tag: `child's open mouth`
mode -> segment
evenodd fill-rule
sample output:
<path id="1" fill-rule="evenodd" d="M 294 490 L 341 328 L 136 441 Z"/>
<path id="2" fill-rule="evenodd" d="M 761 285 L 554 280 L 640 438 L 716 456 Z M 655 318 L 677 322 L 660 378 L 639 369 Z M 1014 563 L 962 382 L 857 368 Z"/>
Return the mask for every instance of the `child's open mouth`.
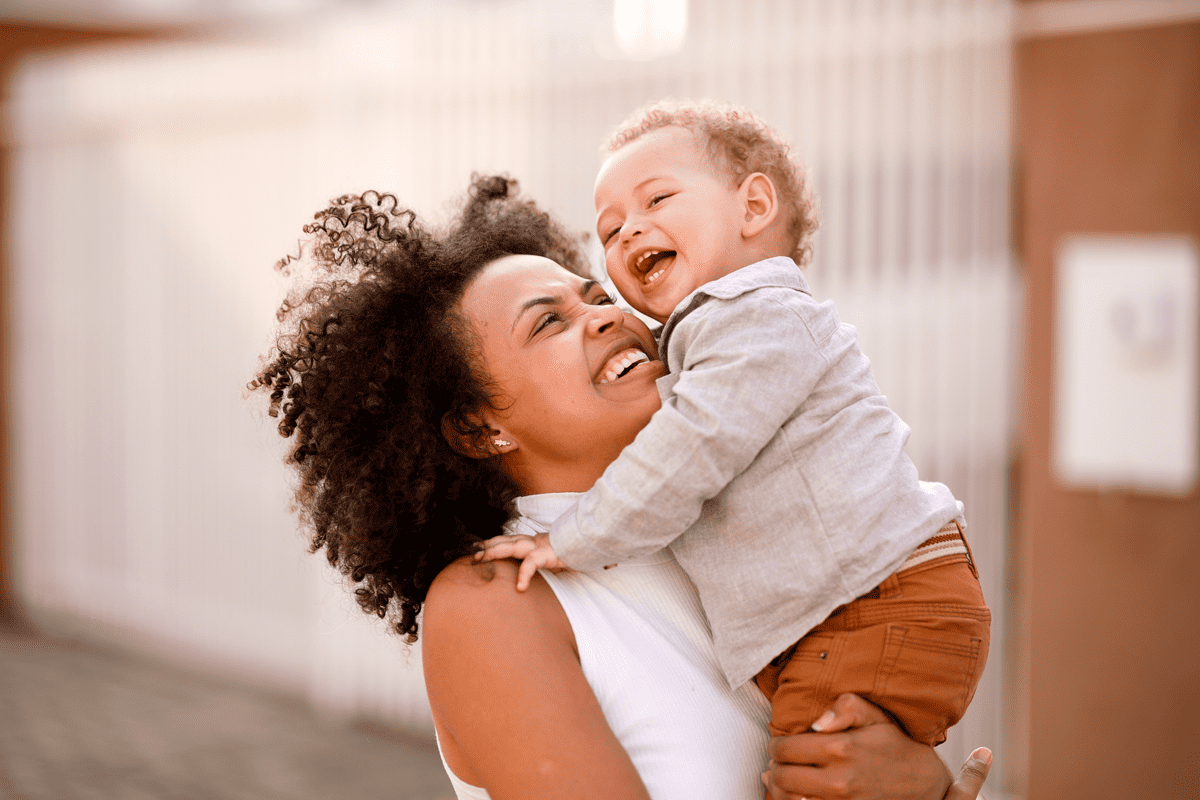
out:
<path id="1" fill-rule="evenodd" d="M 634 266 L 635 271 L 642 275 L 642 282 L 648 285 L 657 280 L 669 267 L 673 262 L 675 255 L 675 251 L 666 250 L 662 251 L 654 250 L 649 250 L 639 256 Z"/>

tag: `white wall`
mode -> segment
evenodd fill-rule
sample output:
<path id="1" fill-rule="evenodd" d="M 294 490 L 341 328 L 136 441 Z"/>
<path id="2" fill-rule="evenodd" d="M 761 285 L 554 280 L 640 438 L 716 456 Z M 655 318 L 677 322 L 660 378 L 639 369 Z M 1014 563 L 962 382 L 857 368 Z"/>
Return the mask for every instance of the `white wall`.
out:
<path id="1" fill-rule="evenodd" d="M 689 38 L 682 52 L 650 63 L 614 62 L 607 3 L 510 0 L 491 3 L 411 3 L 228 42 L 99 51 L 31 63 L 15 83 L 5 122 L 16 158 L 10 194 L 14 307 L 13 374 L 15 517 L 19 591 L 33 608 L 61 612 L 192 659 L 298 689 L 330 708 L 380 714 L 427 728 L 418 658 L 354 608 L 320 559 L 306 555 L 288 505 L 283 449 L 260 405 L 246 403 L 241 392 L 267 346 L 282 285 L 270 265 L 295 246 L 301 225 L 332 195 L 373 187 L 392 191 L 420 211 L 438 214 L 476 170 L 506 170 L 575 228 L 592 227 L 590 191 L 602 135 L 638 104 L 662 96 L 713 96 L 749 105 L 789 135 L 814 176 L 824 219 L 809 279 L 856 326 L 885 394 L 914 430 L 909 450 L 925 478 L 945 481 L 967 505 L 971 539 L 995 616 L 993 654 L 973 708 L 940 752 L 953 763 L 978 743 L 1000 748 L 1007 464 L 1018 290 L 1007 246 L 1011 7 L 1008 0 L 781 0 L 692 2 Z"/>

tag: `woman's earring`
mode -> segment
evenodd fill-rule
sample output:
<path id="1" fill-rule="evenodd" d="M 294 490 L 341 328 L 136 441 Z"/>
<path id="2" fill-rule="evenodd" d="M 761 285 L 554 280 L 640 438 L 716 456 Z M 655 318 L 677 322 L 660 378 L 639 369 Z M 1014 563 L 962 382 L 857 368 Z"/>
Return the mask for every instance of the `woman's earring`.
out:
<path id="1" fill-rule="evenodd" d="M 498 438 L 493 440 L 496 447 L 503 447 L 510 446 L 511 442 Z"/>

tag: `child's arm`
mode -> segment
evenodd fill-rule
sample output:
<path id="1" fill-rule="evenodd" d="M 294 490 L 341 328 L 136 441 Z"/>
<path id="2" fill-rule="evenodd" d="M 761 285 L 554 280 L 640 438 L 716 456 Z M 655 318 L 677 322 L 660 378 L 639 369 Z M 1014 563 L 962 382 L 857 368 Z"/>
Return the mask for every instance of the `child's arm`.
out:
<path id="1" fill-rule="evenodd" d="M 712 299 L 680 321 L 671 334 L 671 349 L 682 348 L 685 356 L 682 370 L 662 380 L 675 380 L 672 397 L 577 504 L 554 523 L 549 538 L 557 557 L 574 569 L 594 569 L 663 548 L 698 519 L 704 502 L 718 494 L 731 480 L 745 470 L 812 391 L 828 366 L 817 343 L 830 334 L 811 330 L 795 308 L 779 300 L 774 290 L 766 289 L 728 301 Z"/>

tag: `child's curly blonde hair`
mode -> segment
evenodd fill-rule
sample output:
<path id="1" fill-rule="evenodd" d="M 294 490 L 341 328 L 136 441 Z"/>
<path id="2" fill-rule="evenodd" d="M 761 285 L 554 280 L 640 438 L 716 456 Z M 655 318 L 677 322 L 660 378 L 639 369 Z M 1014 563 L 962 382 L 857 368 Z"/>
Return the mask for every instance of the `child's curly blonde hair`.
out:
<path id="1" fill-rule="evenodd" d="M 678 126 L 705 137 L 708 143 L 707 152 L 714 164 L 729 170 L 737 187 L 747 175 L 760 172 L 768 176 L 774 185 L 788 219 L 788 231 L 795 246 L 791 256 L 799 266 L 805 267 L 811 256 L 811 239 L 818 226 L 815 204 L 802 169 L 792 154 L 790 145 L 779 132 L 768 125 L 750 110 L 713 100 L 685 101 L 666 99 L 651 103 L 637 110 L 618 126 L 602 147 L 602 154 L 612 153 L 648 133 L 665 127 Z"/>

